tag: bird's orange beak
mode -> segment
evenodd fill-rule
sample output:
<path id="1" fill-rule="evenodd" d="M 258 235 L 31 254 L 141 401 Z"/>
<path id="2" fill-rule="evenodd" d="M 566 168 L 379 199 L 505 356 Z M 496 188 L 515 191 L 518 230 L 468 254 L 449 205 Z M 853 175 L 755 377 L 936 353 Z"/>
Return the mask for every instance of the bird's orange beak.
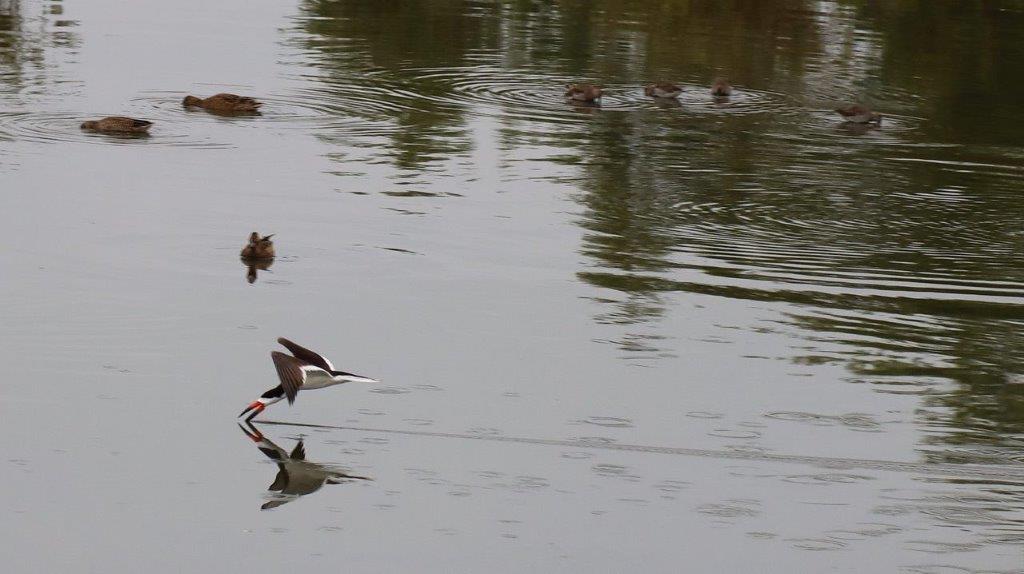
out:
<path id="1" fill-rule="evenodd" d="M 256 416 L 265 409 L 266 405 L 260 401 L 256 401 L 251 403 L 247 408 L 240 413 L 239 417 L 246 415 L 249 411 L 253 411 L 246 419 L 247 422 Z"/>

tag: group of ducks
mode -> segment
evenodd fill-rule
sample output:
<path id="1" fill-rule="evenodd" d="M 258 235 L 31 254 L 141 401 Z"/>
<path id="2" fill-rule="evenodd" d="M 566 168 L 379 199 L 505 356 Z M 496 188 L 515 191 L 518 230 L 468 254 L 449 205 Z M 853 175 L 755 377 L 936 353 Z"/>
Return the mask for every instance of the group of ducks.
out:
<path id="1" fill-rule="evenodd" d="M 871 123 L 880 124 L 882 115 L 858 103 L 839 107 L 834 110 L 843 117 L 846 121 L 861 124 Z M 603 91 L 599 86 L 587 83 L 574 83 L 566 86 L 564 97 L 569 100 L 593 104 L 602 98 Z M 675 99 L 682 93 L 682 88 L 675 83 L 651 83 L 644 87 L 644 95 L 651 97 L 665 99 Z M 732 95 L 733 87 L 723 78 L 717 78 L 712 83 L 710 92 L 715 98 L 724 99 Z"/>
<path id="2" fill-rule="evenodd" d="M 567 85 L 564 95 L 569 100 L 593 103 L 602 97 L 603 91 L 598 85 L 583 83 Z M 649 97 L 664 98 L 669 99 L 678 97 L 682 92 L 682 87 L 672 83 L 654 83 L 644 86 L 644 94 Z M 733 91 L 732 87 L 724 78 L 718 78 L 713 81 L 711 88 L 711 95 L 722 98 L 730 96 Z"/>
<path id="3" fill-rule="evenodd" d="M 199 107 L 215 113 L 226 114 L 258 114 L 262 103 L 250 97 L 227 93 L 220 93 L 206 98 L 200 98 L 190 95 L 186 96 L 182 103 L 184 107 Z M 112 116 L 96 120 L 85 121 L 81 125 L 82 129 L 96 132 L 130 134 L 146 134 L 152 126 L 152 122 L 123 116 Z M 574 83 L 566 86 L 564 97 L 569 100 L 593 104 L 602 97 L 603 91 L 599 86 L 587 83 Z M 847 121 L 857 123 L 881 123 L 882 115 L 860 104 L 853 104 L 834 109 Z M 677 98 L 682 92 L 682 88 L 675 83 L 652 83 L 644 86 L 644 95 L 651 97 L 665 99 Z M 733 94 L 733 87 L 723 77 L 713 80 L 710 91 L 711 95 L 717 98 L 727 98 Z"/>
<path id="4" fill-rule="evenodd" d="M 258 114 L 262 103 L 250 97 L 227 93 L 221 93 L 205 98 L 200 98 L 190 95 L 186 96 L 182 103 L 185 108 L 196 107 L 202 108 L 215 113 L 226 114 Z M 107 133 L 134 134 L 146 134 L 152 126 L 152 122 L 123 116 L 112 116 L 96 120 L 91 120 L 83 122 L 80 127 L 84 130 Z"/>

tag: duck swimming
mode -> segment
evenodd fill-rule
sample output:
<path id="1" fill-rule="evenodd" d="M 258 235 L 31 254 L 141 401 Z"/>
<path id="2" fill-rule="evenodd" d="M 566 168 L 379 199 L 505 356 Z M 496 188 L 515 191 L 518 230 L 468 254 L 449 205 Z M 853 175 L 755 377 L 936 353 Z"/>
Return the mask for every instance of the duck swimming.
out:
<path id="1" fill-rule="evenodd" d="M 223 112 L 251 113 L 257 112 L 262 103 L 250 97 L 242 96 L 226 93 L 221 93 L 202 99 L 188 94 L 183 101 L 183 106 L 188 107 L 201 107 L 210 111 Z"/>
<path id="2" fill-rule="evenodd" d="M 666 98 L 675 98 L 682 92 L 681 88 L 677 85 L 670 83 L 656 83 L 645 86 L 644 90 L 644 94 L 651 97 Z"/>
<path id="3" fill-rule="evenodd" d="M 243 247 L 240 254 L 243 259 L 271 259 L 275 257 L 275 252 L 273 243 L 271 240 L 274 234 L 260 237 L 258 233 L 254 231 L 250 236 L 247 245 Z"/>
<path id="4" fill-rule="evenodd" d="M 577 101 L 592 102 L 602 97 L 602 92 L 601 88 L 592 84 L 568 84 L 564 96 L 565 98 Z"/>
<path id="5" fill-rule="evenodd" d="M 83 122 L 79 128 L 91 131 L 111 133 L 131 133 L 140 134 L 148 132 L 153 122 L 126 117 L 114 116 L 104 118 L 97 120 L 91 120 Z"/>
<path id="6" fill-rule="evenodd" d="M 840 107 L 834 110 L 843 117 L 846 121 L 856 123 L 881 123 L 882 115 L 873 111 L 865 106 L 858 104 L 854 104 Z"/>
<path id="7" fill-rule="evenodd" d="M 726 97 L 732 95 L 732 88 L 728 81 L 723 78 L 716 78 L 713 82 L 711 88 L 711 95 L 718 97 Z"/>

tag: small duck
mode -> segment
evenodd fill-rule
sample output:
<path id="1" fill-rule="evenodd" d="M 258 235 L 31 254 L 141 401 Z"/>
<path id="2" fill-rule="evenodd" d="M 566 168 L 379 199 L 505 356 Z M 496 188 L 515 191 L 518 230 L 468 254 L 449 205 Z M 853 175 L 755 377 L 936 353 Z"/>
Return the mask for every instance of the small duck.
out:
<path id="1" fill-rule="evenodd" d="M 645 86 L 644 93 L 647 96 L 661 98 L 675 98 L 679 96 L 682 90 L 679 86 L 671 83 L 656 83 Z"/>
<path id="2" fill-rule="evenodd" d="M 241 96 L 227 93 L 219 93 L 204 99 L 189 95 L 186 96 L 183 101 L 183 106 L 188 107 L 194 106 L 203 108 L 211 111 L 222 112 L 252 113 L 257 112 L 262 103 L 250 97 Z"/>
<path id="3" fill-rule="evenodd" d="M 275 257 L 275 252 L 272 240 L 273 234 L 261 237 L 254 230 L 249 237 L 248 244 L 242 249 L 240 254 L 243 259 L 271 259 Z"/>
<path id="4" fill-rule="evenodd" d="M 590 102 L 594 102 L 602 97 L 602 92 L 601 88 L 592 84 L 567 84 L 564 96 L 565 98 L 577 101 Z"/>
<path id="5" fill-rule="evenodd" d="M 79 128 L 85 130 L 110 133 L 129 133 L 140 134 L 147 133 L 153 122 L 126 117 L 114 116 L 104 118 L 97 120 L 91 120 L 83 122 Z"/>
<path id="6" fill-rule="evenodd" d="M 875 123 L 880 124 L 882 117 L 881 113 L 874 112 L 865 106 L 858 104 L 839 107 L 834 110 L 843 117 L 846 121 L 860 124 L 869 123 Z"/>
<path id="7" fill-rule="evenodd" d="M 729 97 L 732 93 L 732 87 L 725 78 L 716 78 L 713 82 L 711 88 L 711 95 L 718 97 Z"/>

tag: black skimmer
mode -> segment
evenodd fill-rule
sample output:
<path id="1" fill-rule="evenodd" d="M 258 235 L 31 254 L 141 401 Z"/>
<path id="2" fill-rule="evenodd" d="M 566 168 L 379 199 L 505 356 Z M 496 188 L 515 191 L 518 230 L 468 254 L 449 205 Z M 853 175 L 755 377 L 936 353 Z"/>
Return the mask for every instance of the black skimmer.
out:
<path id="1" fill-rule="evenodd" d="M 263 394 L 260 398 L 249 405 L 239 416 L 243 416 L 252 411 L 246 419 L 251 420 L 268 406 L 286 398 L 289 404 L 293 404 L 300 389 L 312 390 L 349 382 L 365 382 L 374 383 L 379 381 L 371 378 L 336 370 L 329 360 L 317 353 L 294 343 L 284 338 L 278 338 L 278 342 L 289 350 L 293 356 L 273 350 L 271 356 L 281 383 Z"/>
<path id="2" fill-rule="evenodd" d="M 352 475 L 330 465 L 307 461 L 303 440 L 299 441 L 290 453 L 265 437 L 251 423 L 248 430 L 239 423 L 240 428 L 256 445 L 263 454 L 277 463 L 278 471 L 273 483 L 269 486 L 268 491 L 276 493 L 265 503 L 261 506 L 261 510 L 272 509 L 318 490 L 325 484 L 339 484 L 361 480 L 372 480 L 367 477 Z"/>

